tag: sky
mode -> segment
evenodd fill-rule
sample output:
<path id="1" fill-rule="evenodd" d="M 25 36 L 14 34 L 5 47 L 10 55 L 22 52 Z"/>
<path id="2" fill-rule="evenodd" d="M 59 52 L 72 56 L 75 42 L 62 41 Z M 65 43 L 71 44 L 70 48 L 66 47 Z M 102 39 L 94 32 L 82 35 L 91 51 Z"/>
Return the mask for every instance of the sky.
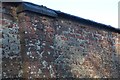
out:
<path id="1" fill-rule="evenodd" d="M 52 9 L 57 10 L 70 14 L 81 17 L 87 19 L 92 20 L 96 22 L 102 23 L 108 25 L 110 25 L 114 27 L 118 28 L 118 4 L 119 0 L 22 0 L 24 1 L 31 2 L 39 5 L 43 5 L 47 7 Z"/>

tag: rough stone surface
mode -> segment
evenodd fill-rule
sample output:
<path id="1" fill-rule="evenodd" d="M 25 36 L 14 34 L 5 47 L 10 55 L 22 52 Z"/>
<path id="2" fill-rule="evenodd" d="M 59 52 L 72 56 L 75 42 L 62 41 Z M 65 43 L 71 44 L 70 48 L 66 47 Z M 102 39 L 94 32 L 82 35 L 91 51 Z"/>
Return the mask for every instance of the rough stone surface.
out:
<path id="1" fill-rule="evenodd" d="M 75 20 L 70 20 L 62 18 L 63 17 L 54 18 L 46 16 L 41 16 L 41 15 L 29 12 L 24 12 L 17 14 L 15 12 L 16 8 L 11 7 L 11 11 L 14 17 L 12 17 L 9 15 L 3 15 L 3 17 L 0 22 L 2 21 L 2 29 L 3 27 L 2 34 L 2 51 L 3 56 L 2 61 L 3 70 L 2 74 L 3 78 L 26 78 L 30 79 L 37 78 L 67 78 L 71 77 L 76 78 L 119 78 L 120 76 L 120 34 L 113 32 L 100 29 L 80 23 L 73 21 Z"/>
<path id="2" fill-rule="evenodd" d="M 1 34 L 2 38 L 0 39 L 2 47 L 2 78 L 17 78 L 22 77 L 22 63 L 20 51 L 21 49 L 20 40 L 19 29 L 18 22 L 16 22 L 13 16 L 5 13 L 3 14 L 2 15 L 2 19 L 1 17 L 0 21 L 2 24 L 2 26 L 0 27 L 2 30 L 1 29 L 2 33 Z M 8 8 L 5 8 L 8 10 L 9 8 L 9 11 L 15 11 L 11 8 L 13 7 L 8 6 Z"/>

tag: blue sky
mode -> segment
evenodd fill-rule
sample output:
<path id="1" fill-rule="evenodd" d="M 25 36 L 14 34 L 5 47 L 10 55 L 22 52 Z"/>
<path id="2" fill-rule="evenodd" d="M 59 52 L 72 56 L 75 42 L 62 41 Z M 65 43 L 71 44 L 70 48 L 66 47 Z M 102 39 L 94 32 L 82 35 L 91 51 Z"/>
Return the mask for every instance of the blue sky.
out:
<path id="1" fill-rule="evenodd" d="M 117 28 L 118 26 L 118 4 L 119 0 L 23 0 L 26 1 L 31 2 L 36 4 L 43 5 L 47 7 L 55 10 L 59 10 L 63 12 L 78 16 L 83 18 L 88 19 L 101 23 L 108 25 L 110 25 Z"/>

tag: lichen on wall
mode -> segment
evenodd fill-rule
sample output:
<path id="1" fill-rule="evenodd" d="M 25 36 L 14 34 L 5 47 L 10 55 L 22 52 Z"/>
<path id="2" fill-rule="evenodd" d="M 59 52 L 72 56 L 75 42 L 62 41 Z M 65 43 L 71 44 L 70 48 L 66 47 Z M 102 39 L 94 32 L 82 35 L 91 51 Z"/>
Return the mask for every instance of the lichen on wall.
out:
<path id="1" fill-rule="evenodd" d="M 2 79 L 2 13 L 0 13 L 0 79 Z M 2 3 L 0 1 L 0 10 L 2 10 Z"/>
<path id="2" fill-rule="evenodd" d="M 20 43 L 19 28 L 18 24 L 15 20 L 14 22 L 14 17 L 12 17 L 12 15 L 4 13 L 3 15 L 2 13 L 2 17 L 1 19 L 2 25 L 1 27 L 2 31 L 2 35 L 1 33 L 2 37 L 2 41 L 1 39 L 2 43 L 2 76 L 3 80 L 5 78 L 17 78 L 22 77 L 22 62 L 20 52 L 21 48 Z M 12 8 L 10 7 L 9 8 L 5 8 L 9 10 Z"/>
<path id="3" fill-rule="evenodd" d="M 22 38 L 21 42 L 24 44 L 25 44 L 22 48 L 23 52 L 24 51 L 23 55 L 25 56 L 23 56 L 24 62 L 23 60 L 25 66 L 24 69 L 24 74 L 25 76 L 23 77 L 32 78 L 54 78 L 56 76 L 55 73 L 55 68 L 53 60 L 54 61 L 53 55 L 54 53 L 53 39 L 55 32 L 54 34 L 53 20 L 43 16 L 39 16 L 35 14 L 29 13 L 20 13 L 19 16 L 19 20 L 20 24 L 19 25 L 23 28 L 20 28 Z"/>
<path id="4" fill-rule="evenodd" d="M 72 77 L 85 78 L 85 77 L 92 78 L 104 78 L 106 77 L 111 78 L 109 77 L 115 78 L 119 77 L 119 73 L 117 67 L 120 66 L 119 64 L 116 64 L 116 60 L 120 60 L 119 59 L 117 56 L 117 52 L 115 49 L 115 40 L 117 37 L 117 33 L 101 30 L 91 27 L 93 26 L 88 26 L 84 25 L 68 20 L 63 19 L 59 19 L 57 23 L 57 33 L 55 36 L 55 45 L 56 53 L 54 53 L 58 56 L 56 60 L 58 66 L 59 66 L 63 65 L 65 70 L 68 66 L 69 67 L 72 75 Z M 67 76 L 69 76 L 70 75 L 66 73 L 68 72 L 64 72 L 64 75 L 62 75 L 64 77 L 65 75 Z M 59 74 L 63 71 L 62 68 L 61 71 L 57 73 Z M 60 78 L 61 76 L 61 75 L 59 76 Z M 66 69 L 65 71 L 67 71 Z M 68 71 L 69 73 L 69 70 Z"/>
<path id="5" fill-rule="evenodd" d="M 61 18 L 56 19 L 45 16 L 41 16 L 36 14 L 25 12 L 19 14 L 20 24 L 22 27 L 21 32 L 22 30 L 23 43 L 25 44 L 24 48 L 24 52 L 25 64 L 27 64 L 25 69 L 25 73 L 27 77 L 32 78 L 52 78 L 56 77 L 61 78 L 71 77 L 76 78 L 115 78 L 119 77 L 119 71 L 118 73 L 119 68 L 119 64 L 118 63 L 119 57 L 117 57 L 117 51 L 115 48 L 116 43 L 117 33 L 104 30 L 96 28 L 75 22 L 74 21 Z M 34 65 L 38 66 L 37 68 L 35 67 L 33 68 Z M 37 73 L 41 73 L 39 75 L 35 74 Z M 33 67 L 28 69 L 27 70 L 28 67 Z M 34 69 L 36 70 L 31 70 Z M 32 76 L 31 74 L 32 71 Z"/>
<path id="6" fill-rule="evenodd" d="M 16 14 L 16 7 L 8 7 L 6 8 L 10 8 L 10 14 L 12 14 L 12 16 L 8 15 L 9 14 L 4 14 L 2 20 L 3 23 L 2 28 L 3 28 L 2 33 L 2 40 L 3 40 L 2 44 L 3 54 L 2 52 L 3 57 L 2 59 L 3 63 L 2 64 L 3 70 L 2 74 L 3 78 L 21 78 L 30 79 L 39 78 L 39 79 L 43 78 L 47 79 L 52 78 L 119 78 L 120 72 L 120 51 L 119 46 L 120 34 L 116 32 L 109 31 L 102 29 L 97 28 L 97 27 L 84 24 L 81 23 L 76 21 L 64 18 L 60 16 L 59 16 L 55 18 L 48 16 L 43 15 L 32 12 L 26 11 L 21 12 Z"/>

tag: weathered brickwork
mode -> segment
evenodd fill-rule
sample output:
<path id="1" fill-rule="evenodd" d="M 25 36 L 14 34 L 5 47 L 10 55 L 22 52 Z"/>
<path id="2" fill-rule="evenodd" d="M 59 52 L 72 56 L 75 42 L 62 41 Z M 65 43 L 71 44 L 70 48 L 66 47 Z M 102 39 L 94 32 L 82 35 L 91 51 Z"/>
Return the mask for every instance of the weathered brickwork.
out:
<path id="1" fill-rule="evenodd" d="M 2 23 L 0 19 L 0 80 L 1 78 L 2 80 Z M 2 11 L 2 3 L 0 1 L 0 11 Z M 2 13 L 0 13 L 0 18 L 1 20 L 2 18 Z"/>
<path id="2" fill-rule="evenodd" d="M 113 77 L 117 77 L 120 75 L 116 72 L 119 71 L 115 68 L 119 66 L 118 64 L 114 64 L 116 63 L 114 62 L 119 60 L 116 53 L 115 46 L 115 39 L 117 38 L 117 34 L 115 33 L 110 32 L 102 30 L 96 29 L 98 28 L 93 28 L 89 26 L 87 26 L 74 22 L 68 20 L 60 19 L 59 18 L 58 23 L 57 21 L 58 26 L 56 26 L 58 30 L 57 31 L 56 29 L 57 33 L 55 36 L 55 42 L 56 47 L 55 47 L 58 52 L 59 50 L 59 53 L 56 52 L 56 53 L 58 57 L 56 60 L 58 60 L 58 65 L 59 67 L 61 63 L 62 66 L 69 66 L 71 71 L 72 75 L 76 77 Z M 66 71 L 66 76 L 68 76 L 67 73 Z M 62 73 L 62 70 L 61 71 Z"/>
<path id="3" fill-rule="evenodd" d="M 24 53 L 23 52 L 24 57 L 23 55 L 24 58 L 23 59 L 24 65 L 26 65 L 24 68 L 24 73 L 25 77 L 28 76 L 28 78 L 42 78 L 47 77 L 49 78 L 57 76 L 55 74 L 54 57 L 53 59 L 54 50 L 53 37 L 54 39 L 55 30 L 53 24 L 53 19 L 47 18 L 43 16 L 39 16 L 31 13 L 32 14 L 26 13 L 20 13 L 19 16 L 20 22 L 19 26 L 21 27 L 20 29 L 22 38 L 21 41 L 23 44 L 23 48 L 22 46 Z"/>
<path id="4" fill-rule="evenodd" d="M 120 35 L 118 33 L 116 40 L 116 49 L 119 56 L 120 54 Z"/>
<path id="5" fill-rule="evenodd" d="M 45 77 L 49 78 L 54 77 L 81 77 L 79 78 L 89 77 L 93 78 L 96 77 L 100 78 L 101 77 L 115 77 L 115 78 L 119 76 L 118 68 L 119 64 L 118 64 L 119 59 L 116 48 L 115 43 L 116 45 L 116 39 L 118 38 L 117 33 L 102 30 L 85 25 L 73 21 L 62 19 L 63 18 L 58 19 L 48 18 L 50 17 L 41 16 L 31 13 L 23 13 L 19 14 L 20 24 L 22 26 L 21 30 L 25 39 L 21 40 L 25 42 L 22 42 L 25 44 L 24 53 L 25 64 L 26 66 L 24 67 L 26 71 L 25 74 L 26 75 L 33 78 L 33 77 L 40 78 Z M 37 68 L 35 67 L 38 66 Z"/>
<path id="6" fill-rule="evenodd" d="M 31 12 L 26 11 L 16 14 L 16 8 L 12 8 L 11 14 L 15 17 L 13 17 L 7 14 L 4 14 L 2 19 L 1 20 L 3 24 L 2 27 L 2 50 L 3 48 L 2 56 L 3 54 L 2 61 L 3 61 L 2 65 L 3 69 L 2 74 L 3 78 L 26 78 L 30 79 L 37 78 L 91 78 L 119 78 L 120 76 L 120 34 L 116 32 L 108 31 L 107 31 L 103 29 L 99 29 L 92 26 L 86 25 L 76 21 L 59 17 L 56 18 L 45 16 Z"/>
<path id="7" fill-rule="evenodd" d="M 1 30 L 2 28 L 2 39 L 1 37 L 2 45 L 2 78 L 18 78 L 22 76 L 22 65 L 21 67 L 22 63 L 20 51 L 20 46 L 21 48 L 20 44 L 19 27 L 17 22 L 15 20 L 14 22 L 14 17 L 10 14 L 4 13 L 3 12 L 2 17 L 0 21 L 2 22 Z M 9 11 L 12 11 L 11 7 L 9 6 L 10 7 L 3 10 L 8 10 L 9 8 Z"/>

